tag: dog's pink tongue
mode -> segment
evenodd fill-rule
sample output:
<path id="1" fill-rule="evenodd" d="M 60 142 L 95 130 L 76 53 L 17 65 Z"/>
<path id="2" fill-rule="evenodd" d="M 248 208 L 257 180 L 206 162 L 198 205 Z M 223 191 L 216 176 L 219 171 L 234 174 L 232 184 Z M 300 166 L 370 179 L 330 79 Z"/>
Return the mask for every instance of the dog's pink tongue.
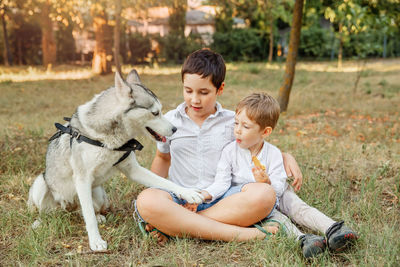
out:
<path id="1" fill-rule="evenodd" d="M 166 137 L 164 135 L 162 138 L 162 142 L 165 143 L 166 141 Z"/>

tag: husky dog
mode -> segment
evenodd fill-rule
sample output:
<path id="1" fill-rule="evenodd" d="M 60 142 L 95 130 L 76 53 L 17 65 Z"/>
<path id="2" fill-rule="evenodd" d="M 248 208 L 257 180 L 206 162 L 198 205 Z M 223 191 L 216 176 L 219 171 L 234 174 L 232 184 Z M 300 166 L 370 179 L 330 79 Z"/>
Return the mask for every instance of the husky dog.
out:
<path id="1" fill-rule="evenodd" d="M 59 206 L 65 209 L 74 204 L 77 194 L 80 203 L 89 239 L 90 248 L 95 251 L 107 249 L 107 243 L 100 237 L 95 213 L 108 209 L 109 203 L 102 185 L 115 171 L 120 171 L 132 180 L 147 186 L 161 188 L 172 192 L 191 203 L 200 203 L 204 200 L 198 190 L 183 188 L 153 173 L 139 165 L 132 150 L 141 150 L 141 145 L 133 138 L 143 133 L 155 140 L 165 142 L 165 136 L 170 136 L 176 131 L 175 127 L 165 119 L 161 112 L 161 105 L 154 93 L 142 85 L 136 71 L 132 69 L 125 82 L 117 71 L 115 78 L 115 86 L 108 89 L 97 95 L 90 101 L 78 107 L 69 122 L 65 125 L 55 124 L 60 131 L 50 139 L 46 156 L 46 170 L 36 178 L 30 189 L 28 204 L 32 209 L 34 205 L 41 211 L 51 210 Z"/>

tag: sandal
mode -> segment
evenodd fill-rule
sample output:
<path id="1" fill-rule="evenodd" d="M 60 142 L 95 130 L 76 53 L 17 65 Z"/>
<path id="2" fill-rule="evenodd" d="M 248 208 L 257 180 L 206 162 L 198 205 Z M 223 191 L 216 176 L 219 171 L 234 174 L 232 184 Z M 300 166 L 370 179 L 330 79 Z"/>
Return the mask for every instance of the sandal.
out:
<path id="1" fill-rule="evenodd" d="M 138 222 L 138 225 L 140 230 L 144 237 L 145 236 L 153 238 L 153 236 L 149 233 L 156 232 L 157 232 L 163 236 L 168 240 L 169 238 L 170 237 L 166 234 L 162 232 L 156 228 L 155 227 L 150 231 L 146 231 L 145 226 L 146 228 L 147 223 L 143 222 Z"/>
<path id="2" fill-rule="evenodd" d="M 154 227 L 150 232 L 145 230 L 145 228 L 147 224 L 140 216 L 138 213 L 136 206 L 136 199 L 133 203 L 133 205 L 135 209 L 133 213 L 133 217 L 137 224 L 139 228 L 139 229 L 143 236 L 151 236 L 150 233 L 156 231 L 167 238 L 168 240 L 169 238 L 170 237 L 166 234 L 160 231 L 156 228 Z"/>
<path id="3" fill-rule="evenodd" d="M 254 228 L 255 227 L 266 235 L 265 240 L 268 240 L 270 236 L 274 235 L 262 227 L 272 223 L 277 223 L 278 225 L 278 230 L 277 234 L 287 235 L 286 234 L 286 227 L 279 221 L 272 219 L 266 219 L 268 220 L 263 220 L 260 224 L 262 225 L 256 224 L 254 224 Z"/>
<path id="4" fill-rule="evenodd" d="M 255 229 L 256 228 L 265 234 L 266 234 L 266 238 L 265 236 L 264 240 L 268 240 L 270 236 L 274 235 L 273 234 L 269 232 L 261 226 L 257 224 L 254 224 Z"/>
<path id="5" fill-rule="evenodd" d="M 263 220 L 261 223 L 262 226 L 265 226 L 272 223 L 277 223 L 279 225 L 279 229 L 277 234 L 280 234 L 286 236 L 287 234 L 287 230 L 284 224 L 281 222 L 277 220 L 273 219 L 266 219 L 268 220 Z"/>

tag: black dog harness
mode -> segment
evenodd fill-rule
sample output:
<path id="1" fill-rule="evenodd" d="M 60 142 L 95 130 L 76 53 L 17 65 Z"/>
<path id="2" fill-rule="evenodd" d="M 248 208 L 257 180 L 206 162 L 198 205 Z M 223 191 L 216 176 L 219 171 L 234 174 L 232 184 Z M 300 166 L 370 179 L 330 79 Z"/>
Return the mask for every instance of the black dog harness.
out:
<path id="1" fill-rule="evenodd" d="M 73 129 L 70 125 L 64 126 L 59 123 L 55 123 L 55 127 L 58 129 L 57 133 L 52 136 L 49 140 L 49 142 L 60 137 L 64 133 L 71 135 L 70 141 L 70 145 L 72 148 L 72 142 L 75 138 L 78 143 L 85 142 L 92 145 L 101 147 L 105 148 L 105 145 L 99 141 L 92 139 L 80 134 L 79 132 Z M 113 164 L 113 166 L 117 165 L 129 156 L 132 151 L 138 150 L 138 151 L 142 150 L 143 146 L 140 142 L 135 139 L 132 139 L 120 147 L 112 150 L 117 151 L 127 151 L 123 155 L 117 162 Z M 72 119 L 70 118 L 64 117 L 64 120 L 69 121 Z"/>

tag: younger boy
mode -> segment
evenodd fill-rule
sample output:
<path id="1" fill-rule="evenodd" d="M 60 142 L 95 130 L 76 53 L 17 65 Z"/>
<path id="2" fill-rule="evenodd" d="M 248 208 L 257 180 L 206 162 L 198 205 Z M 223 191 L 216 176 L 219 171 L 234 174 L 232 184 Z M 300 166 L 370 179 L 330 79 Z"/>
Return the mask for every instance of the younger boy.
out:
<path id="1" fill-rule="evenodd" d="M 270 135 L 275 127 L 279 118 L 280 110 L 279 105 L 275 99 L 266 94 L 258 93 L 254 93 L 240 101 L 237 106 L 235 120 L 234 133 L 236 140 L 227 145 L 223 150 L 217 169 L 217 172 L 214 183 L 203 190 L 202 193 L 206 201 L 213 201 L 221 196 L 231 187 L 240 187 L 249 183 L 267 183 L 273 186 L 276 193 L 278 207 L 282 197 L 288 189 L 288 185 L 286 181 L 287 176 L 283 164 L 282 154 L 278 148 L 263 140 Z M 305 235 L 300 231 L 282 214 L 278 211 L 273 211 L 271 219 L 279 220 L 286 228 L 291 236 L 297 237 L 301 241 L 304 257 L 311 257 L 323 252 L 326 246 L 325 238 L 314 235 Z"/>

